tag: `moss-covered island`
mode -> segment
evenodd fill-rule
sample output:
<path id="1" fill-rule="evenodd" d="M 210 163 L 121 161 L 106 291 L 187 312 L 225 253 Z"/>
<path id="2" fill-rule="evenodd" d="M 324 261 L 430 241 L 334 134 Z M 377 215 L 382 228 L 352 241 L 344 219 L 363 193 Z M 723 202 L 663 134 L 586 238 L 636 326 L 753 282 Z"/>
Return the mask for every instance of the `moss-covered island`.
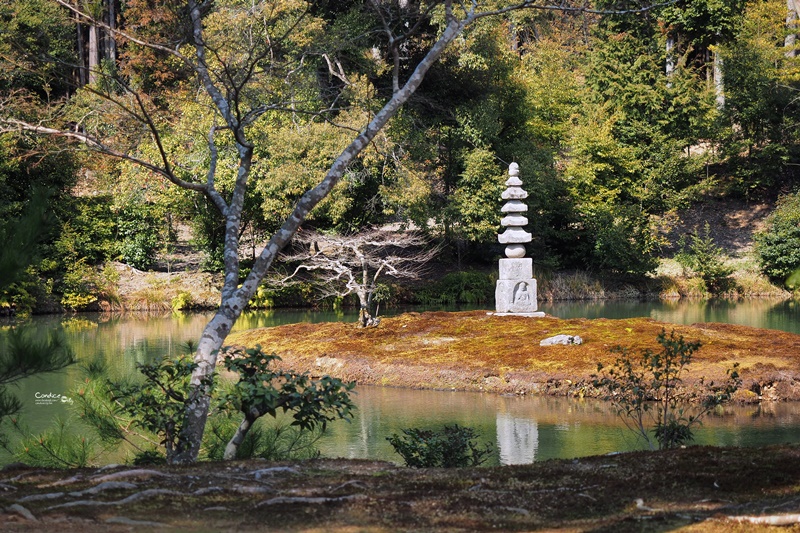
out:
<path id="1" fill-rule="evenodd" d="M 703 343 L 683 380 L 687 385 L 698 379 L 721 380 L 735 361 L 739 363 L 742 387 L 735 397 L 739 401 L 800 399 L 800 335 L 728 324 L 710 323 L 675 325 L 644 318 L 620 319 L 571 319 L 494 316 L 485 311 L 409 313 L 383 319 L 377 328 L 359 328 L 351 323 L 296 324 L 238 332 L 228 338 L 230 344 L 250 347 L 261 345 L 265 351 L 279 354 L 285 366 L 369 384 L 403 387 L 481 391 L 501 393 L 594 396 L 603 394 L 590 385 L 598 363 L 610 364 L 614 358 L 611 349 L 618 346 L 637 351 L 646 348 L 658 349 L 656 337 L 663 329 Z M 539 346 L 541 340 L 558 334 L 579 335 L 584 342 L 579 345 Z"/>

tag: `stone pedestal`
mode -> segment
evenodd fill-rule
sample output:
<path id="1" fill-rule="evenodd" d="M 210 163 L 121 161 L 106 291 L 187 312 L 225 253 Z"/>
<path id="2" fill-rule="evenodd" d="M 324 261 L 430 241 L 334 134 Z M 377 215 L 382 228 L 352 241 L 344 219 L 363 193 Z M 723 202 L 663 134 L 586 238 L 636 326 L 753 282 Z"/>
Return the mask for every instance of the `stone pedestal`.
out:
<path id="1" fill-rule="evenodd" d="M 500 259 L 500 276 L 497 282 L 495 294 L 496 304 L 496 314 L 534 314 L 537 310 L 537 282 L 532 276 L 532 258 L 522 258 L 520 259 Z"/>
<path id="2" fill-rule="evenodd" d="M 506 230 L 497 236 L 499 242 L 507 245 L 505 250 L 507 258 L 499 259 L 499 278 L 496 285 L 495 297 L 496 301 L 496 315 L 544 316 L 543 312 L 537 312 L 537 285 L 533 275 L 532 258 L 525 258 L 525 243 L 532 241 L 532 235 L 523 229 L 529 220 L 522 214 L 527 212 L 527 206 L 521 200 L 527 199 L 527 192 L 521 188 L 522 182 L 518 177 L 519 171 L 517 163 L 512 163 L 509 168 L 509 178 L 506 182 L 507 188 L 501 198 L 506 201 L 501 211 L 506 215 L 500 223 Z"/>

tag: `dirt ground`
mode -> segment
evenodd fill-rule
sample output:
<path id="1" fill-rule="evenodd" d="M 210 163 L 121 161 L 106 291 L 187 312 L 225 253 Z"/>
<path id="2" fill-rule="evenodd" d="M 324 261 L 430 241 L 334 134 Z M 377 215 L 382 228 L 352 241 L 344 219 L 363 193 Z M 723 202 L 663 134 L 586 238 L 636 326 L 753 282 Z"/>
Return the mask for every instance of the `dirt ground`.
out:
<path id="1" fill-rule="evenodd" d="M 114 532 L 133 531 L 262 531 L 349 532 L 456 531 L 706 531 L 717 532 L 774 530 L 758 521 L 790 524 L 779 531 L 800 531 L 800 449 L 791 445 L 758 449 L 693 447 L 663 452 L 638 452 L 569 460 L 554 460 L 520 466 L 462 469 L 409 469 L 382 462 L 347 460 L 316 460 L 282 464 L 261 462 L 204 463 L 188 467 L 143 468 L 112 466 L 101 469 L 62 471 L 7 466 L 0 474 L 2 531 Z"/>

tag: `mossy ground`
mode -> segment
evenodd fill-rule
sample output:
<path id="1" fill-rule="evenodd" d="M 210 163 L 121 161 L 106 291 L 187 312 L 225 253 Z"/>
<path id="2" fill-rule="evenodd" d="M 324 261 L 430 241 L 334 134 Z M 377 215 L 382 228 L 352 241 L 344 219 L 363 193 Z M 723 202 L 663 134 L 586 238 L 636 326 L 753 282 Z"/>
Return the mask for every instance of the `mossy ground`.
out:
<path id="1" fill-rule="evenodd" d="M 800 399 L 800 335 L 728 324 L 706 323 L 675 325 L 644 318 L 621 319 L 571 319 L 495 316 L 483 311 L 456 313 L 434 312 L 405 314 L 392 318 L 384 318 L 377 328 L 359 328 L 349 323 L 297 324 L 239 332 L 228 337 L 230 343 L 250 347 L 261 345 L 264 350 L 281 356 L 284 365 L 296 369 L 328 374 L 359 383 L 419 388 L 450 389 L 525 394 L 601 395 L 590 385 L 598 363 L 609 364 L 616 358 L 610 349 L 620 346 L 636 352 L 647 348 L 661 350 L 655 338 L 663 330 L 703 343 L 684 378 L 688 385 L 702 378 L 706 380 L 723 380 L 735 361 L 739 363 L 744 385 L 739 400 Z M 584 342 L 580 345 L 539 346 L 541 340 L 558 334 L 579 335 Z"/>

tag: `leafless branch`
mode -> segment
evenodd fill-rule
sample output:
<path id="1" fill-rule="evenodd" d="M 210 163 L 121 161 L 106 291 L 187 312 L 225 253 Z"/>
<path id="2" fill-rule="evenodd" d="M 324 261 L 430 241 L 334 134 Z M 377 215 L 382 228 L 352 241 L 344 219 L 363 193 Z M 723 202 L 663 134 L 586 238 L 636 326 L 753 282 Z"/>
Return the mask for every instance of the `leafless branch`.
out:
<path id="1" fill-rule="evenodd" d="M 291 274 L 280 279 L 277 284 L 287 284 L 296 281 L 301 272 L 311 273 L 320 298 L 356 294 L 362 307 L 370 311 L 374 294 L 382 277 L 411 280 L 421 278 L 426 273 L 426 264 L 439 253 L 439 248 L 430 245 L 424 236 L 415 232 L 398 232 L 375 229 L 352 235 L 327 235 L 312 231 L 302 231 L 295 237 L 293 251 L 281 257 L 285 264 L 297 264 Z"/>

